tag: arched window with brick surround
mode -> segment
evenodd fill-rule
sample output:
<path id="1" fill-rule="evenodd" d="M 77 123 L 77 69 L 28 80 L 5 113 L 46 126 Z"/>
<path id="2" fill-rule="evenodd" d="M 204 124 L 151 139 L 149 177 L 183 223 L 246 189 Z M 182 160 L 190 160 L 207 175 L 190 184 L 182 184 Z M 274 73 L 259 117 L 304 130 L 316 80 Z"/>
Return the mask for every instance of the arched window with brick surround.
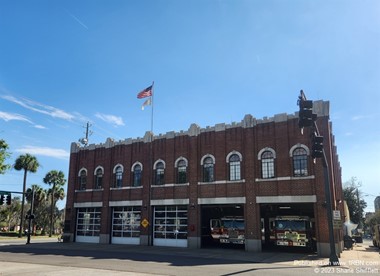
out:
<path id="1" fill-rule="evenodd" d="M 214 176 L 214 171 L 215 159 L 213 155 L 208 154 L 204 156 L 203 156 L 201 160 L 202 171 L 203 173 L 202 178 L 203 182 L 211 182 L 215 181 Z"/>
<path id="2" fill-rule="evenodd" d="M 142 173 L 143 167 L 141 163 L 139 162 L 135 162 L 132 166 L 131 170 L 132 174 L 132 183 L 133 187 L 137 187 L 141 186 L 142 177 Z"/>
<path id="3" fill-rule="evenodd" d="M 114 173 L 114 187 L 116 188 L 120 188 L 122 187 L 123 179 L 123 166 L 119 164 L 117 165 L 116 165 L 113 171 Z"/>
<path id="4" fill-rule="evenodd" d="M 188 163 L 187 159 L 183 157 L 179 157 L 176 161 L 175 163 L 176 173 L 176 183 L 181 184 L 187 183 L 188 181 L 187 171 Z"/>
<path id="5" fill-rule="evenodd" d="M 228 163 L 228 171 L 229 175 L 228 178 L 230 181 L 234 181 L 241 180 L 241 166 L 242 156 L 239 152 L 235 151 L 233 151 L 229 153 L 226 158 L 226 162 Z"/>
<path id="6" fill-rule="evenodd" d="M 293 176 L 297 177 L 308 176 L 308 160 L 309 150 L 306 146 L 301 144 L 297 144 L 297 145 L 292 147 L 290 152 L 291 158 L 292 156 L 293 172 Z"/>
<path id="7" fill-rule="evenodd" d="M 95 170 L 94 177 L 95 175 L 95 189 L 101 189 L 103 188 L 102 184 L 103 180 L 104 169 L 100 166 L 98 166 Z"/>
<path id="8" fill-rule="evenodd" d="M 85 190 L 87 185 L 87 170 L 84 168 L 82 168 L 79 172 L 78 176 L 79 180 L 79 189 L 81 190 Z"/>
<path id="9" fill-rule="evenodd" d="M 154 176 L 155 174 L 154 183 L 156 185 L 161 185 L 165 184 L 165 162 L 162 160 L 157 160 L 154 165 Z"/>
<path id="10" fill-rule="evenodd" d="M 274 178 L 275 176 L 275 164 L 276 154 L 275 150 L 269 147 L 264 147 L 266 148 L 261 149 L 258 154 L 258 160 L 261 161 L 261 177 L 264 179 Z"/>

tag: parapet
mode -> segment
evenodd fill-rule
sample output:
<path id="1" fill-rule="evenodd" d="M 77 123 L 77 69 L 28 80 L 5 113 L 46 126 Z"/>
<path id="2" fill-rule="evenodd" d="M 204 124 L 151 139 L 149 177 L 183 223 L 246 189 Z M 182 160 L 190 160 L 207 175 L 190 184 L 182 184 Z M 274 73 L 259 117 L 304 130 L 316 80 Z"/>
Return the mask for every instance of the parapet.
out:
<path id="1" fill-rule="evenodd" d="M 232 122 L 231 124 L 219 123 L 214 126 L 207 126 L 203 128 L 194 123 L 190 125 L 189 129 L 186 131 L 181 130 L 180 132 L 171 131 L 164 134 L 160 134 L 156 136 L 150 131 L 146 132 L 143 138 L 138 137 L 137 139 L 128 138 L 124 140 L 116 141 L 111 138 L 107 138 L 106 142 L 97 145 L 93 144 L 81 147 L 80 143 L 71 143 L 71 153 L 77 152 L 80 150 L 91 150 L 102 147 L 109 148 L 118 145 L 126 145 L 138 142 L 148 143 L 160 139 L 172 139 L 178 136 L 183 136 L 187 135 L 191 137 L 197 136 L 206 132 L 215 132 L 224 131 L 227 129 L 242 127 L 243 128 L 251 128 L 256 126 L 256 125 L 274 122 L 277 123 L 286 121 L 292 119 L 298 118 L 298 111 L 293 114 L 289 114 L 285 113 L 277 114 L 272 117 L 265 117 L 261 119 L 257 119 L 249 114 L 245 115 L 241 122 Z M 318 100 L 313 102 L 313 112 L 319 117 L 329 116 L 329 101 Z"/>

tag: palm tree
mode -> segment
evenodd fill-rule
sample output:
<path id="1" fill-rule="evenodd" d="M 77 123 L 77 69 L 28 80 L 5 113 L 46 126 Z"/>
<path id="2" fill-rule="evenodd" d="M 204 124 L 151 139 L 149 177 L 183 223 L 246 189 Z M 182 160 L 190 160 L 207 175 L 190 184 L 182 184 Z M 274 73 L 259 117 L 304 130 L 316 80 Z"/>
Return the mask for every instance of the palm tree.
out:
<path id="1" fill-rule="evenodd" d="M 49 194 L 51 195 L 51 203 L 50 224 L 50 228 L 49 237 L 53 236 L 52 235 L 53 229 L 53 220 L 54 210 L 56 202 L 57 192 L 58 194 L 61 189 L 63 190 L 62 186 L 65 184 L 66 180 L 63 172 L 61 171 L 51 170 L 53 171 L 48 172 L 43 180 L 45 184 L 52 185 L 53 185 L 51 189 Z M 59 195 L 58 198 L 59 200 Z"/>
<path id="2" fill-rule="evenodd" d="M 56 188 L 54 195 L 55 202 L 57 202 L 59 200 L 63 200 L 65 197 L 65 191 L 63 187 L 59 187 L 61 188 Z M 58 208 L 54 208 L 54 213 L 53 218 L 54 216 L 53 227 L 54 225 L 53 229 L 57 224 L 57 220 L 60 220 L 62 217 L 62 210 L 61 212 Z M 49 189 L 47 192 L 48 195 L 51 196 L 52 190 L 53 189 Z"/>
<path id="3" fill-rule="evenodd" d="M 21 216 L 20 223 L 19 236 L 21 239 L 23 227 L 24 213 L 25 196 L 26 188 L 26 183 L 27 173 L 30 172 L 35 173 L 39 167 L 40 165 L 38 162 L 36 157 L 29 154 L 24 154 L 26 155 L 21 155 L 15 160 L 14 168 L 18 171 L 24 170 L 23 187 L 23 192 L 21 210 Z"/>
<path id="4" fill-rule="evenodd" d="M 26 201 L 31 204 L 30 205 L 30 209 L 29 214 L 31 215 L 35 215 L 37 211 L 38 212 L 41 205 L 42 204 L 46 201 L 46 193 L 44 189 L 40 186 L 35 184 L 34 183 L 31 187 L 26 190 Z M 34 222 L 36 226 L 36 222 L 40 220 L 39 218 L 34 217 Z M 32 233 L 36 231 L 32 231 L 31 233 Z"/>
<path id="5" fill-rule="evenodd" d="M 26 199 L 31 205 L 33 200 L 34 209 L 39 207 L 40 204 L 46 199 L 46 195 L 45 191 L 41 186 L 34 184 L 31 187 L 26 190 Z"/>
<path id="6" fill-rule="evenodd" d="M 54 194 L 54 197 L 55 201 L 62 200 L 65 198 L 65 191 L 63 187 L 59 187 L 61 188 L 56 188 L 56 190 Z M 49 190 L 49 195 L 51 192 L 49 188 Z"/>

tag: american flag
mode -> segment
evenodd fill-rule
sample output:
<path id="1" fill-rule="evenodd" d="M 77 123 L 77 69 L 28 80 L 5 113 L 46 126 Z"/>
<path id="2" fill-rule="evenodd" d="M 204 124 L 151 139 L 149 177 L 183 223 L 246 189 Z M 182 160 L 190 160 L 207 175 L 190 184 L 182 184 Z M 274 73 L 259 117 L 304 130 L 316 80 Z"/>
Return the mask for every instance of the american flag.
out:
<path id="1" fill-rule="evenodd" d="M 137 98 L 139 98 L 139 99 L 152 96 L 152 91 L 153 85 L 151 85 L 140 92 L 138 93 Z"/>

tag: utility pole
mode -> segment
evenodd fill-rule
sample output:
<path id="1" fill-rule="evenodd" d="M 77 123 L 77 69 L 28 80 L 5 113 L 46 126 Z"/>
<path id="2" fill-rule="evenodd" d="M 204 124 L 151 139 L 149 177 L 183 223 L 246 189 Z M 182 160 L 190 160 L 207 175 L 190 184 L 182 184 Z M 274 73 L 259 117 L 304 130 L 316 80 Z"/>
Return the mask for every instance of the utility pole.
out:
<path id="1" fill-rule="evenodd" d="M 357 201 L 358 208 L 359 218 L 357 229 L 361 229 L 362 227 L 362 220 L 361 222 L 362 215 L 360 203 L 359 191 L 357 187 L 356 191 Z"/>
<path id="2" fill-rule="evenodd" d="M 322 159 L 323 170 L 324 176 L 324 185 L 326 202 L 329 236 L 330 251 L 329 264 L 331 266 L 339 266 L 339 260 L 336 253 L 335 243 L 334 236 L 333 227 L 333 223 L 331 197 L 329 174 L 329 168 L 327 159 L 323 145 L 323 136 L 320 135 L 316 121 L 317 115 L 312 112 L 313 102 L 307 99 L 302 89 L 298 100 L 298 105 L 300 106 L 299 115 L 299 127 L 301 128 L 301 132 L 303 135 L 303 127 L 313 127 L 314 132 L 312 139 L 313 144 L 312 147 L 312 156 L 314 159 L 318 158 Z"/>
<path id="3" fill-rule="evenodd" d="M 79 140 L 79 141 L 82 145 L 87 146 L 89 141 L 89 135 L 90 137 L 93 133 L 90 129 L 91 125 L 92 126 L 88 121 L 86 125 L 84 128 L 86 128 L 85 135 L 85 137 L 80 139 Z"/>

